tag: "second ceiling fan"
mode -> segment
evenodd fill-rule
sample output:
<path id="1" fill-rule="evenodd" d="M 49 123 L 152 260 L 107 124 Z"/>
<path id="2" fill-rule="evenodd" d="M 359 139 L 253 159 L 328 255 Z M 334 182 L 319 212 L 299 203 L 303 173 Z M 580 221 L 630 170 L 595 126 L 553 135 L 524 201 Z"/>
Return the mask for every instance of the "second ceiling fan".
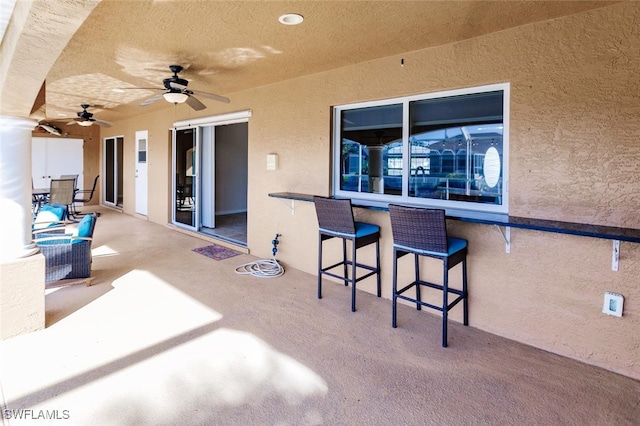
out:
<path id="1" fill-rule="evenodd" d="M 163 84 L 164 88 L 151 88 L 154 90 L 162 90 L 165 92 L 147 99 L 140 104 L 144 106 L 149 105 L 163 98 L 168 102 L 176 104 L 179 103 L 185 103 L 193 109 L 197 111 L 205 109 L 207 107 L 194 96 L 195 95 L 211 99 L 225 103 L 231 102 L 227 97 L 200 91 L 187 89 L 188 84 L 188 80 L 182 78 L 177 75 L 184 69 L 179 65 L 170 65 L 169 68 L 174 74 L 173 76 L 163 79 Z"/>
<path id="2" fill-rule="evenodd" d="M 87 109 L 92 105 L 86 104 L 82 104 L 81 107 L 84 110 L 77 112 L 77 116 L 78 117 L 67 123 L 67 125 L 78 124 L 82 126 L 90 126 L 94 123 L 102 127 L 111 127 L 111 123 L 106 121 L 95 119 L 93 116 L 94 114 L 87 111 Z"/>

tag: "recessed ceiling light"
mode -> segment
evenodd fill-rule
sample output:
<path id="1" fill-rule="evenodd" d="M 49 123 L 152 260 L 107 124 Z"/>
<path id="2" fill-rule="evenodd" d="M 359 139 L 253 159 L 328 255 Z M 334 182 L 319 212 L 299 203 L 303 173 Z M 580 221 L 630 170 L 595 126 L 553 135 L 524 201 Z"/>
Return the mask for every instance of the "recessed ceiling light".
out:
<path id="1" fill-rule="evenodd" d="M 118 88 L 114 88 L 113 87 L 112 92 L 119 93 L 124 93 L 125 91 L 124 89 Z"/>
<path id="2" fill-rule="evenodd" d="M 285 14 L 281 16 L 278 18 L 279 22 L 285 25 L 297 25 L 303 22 L 304 19 L 301 15 L 293 13 L 288 13 L 290 14 Z"/>

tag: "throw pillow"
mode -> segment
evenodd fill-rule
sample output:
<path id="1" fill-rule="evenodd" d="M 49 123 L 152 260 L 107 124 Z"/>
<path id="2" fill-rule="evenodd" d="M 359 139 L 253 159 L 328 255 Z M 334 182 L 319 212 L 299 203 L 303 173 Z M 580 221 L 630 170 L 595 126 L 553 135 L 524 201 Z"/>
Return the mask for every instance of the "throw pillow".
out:
<path id="1" fill-rule="evenodd" d="M 47 227 L 56 225 L 56 223 L 63 220 L 66 214 L 66 206 L 58 205 L 51 205 L 47 204 L 40 207 L 39 211 L 34 220 L 33 229 L 42 229 Z"/>
<path id="2" fill-rule="evenodd" d="M 82 220 L 78 223 L 77 230 L 77 237 L 92 237 L 92 232 L 94 217 L 92 214 L 89 214 L 84 216 Z"/>
<path id="3" fill-rule="evenodd" d="M 46 204 L 42 206 L 41 205 L 40 212 L 51 212 L 55 214 L 58 219 L 56 220 L 63 220 L 66 214 L 67 209 L 66 206 L 61 205 L 57 204 Z"/>

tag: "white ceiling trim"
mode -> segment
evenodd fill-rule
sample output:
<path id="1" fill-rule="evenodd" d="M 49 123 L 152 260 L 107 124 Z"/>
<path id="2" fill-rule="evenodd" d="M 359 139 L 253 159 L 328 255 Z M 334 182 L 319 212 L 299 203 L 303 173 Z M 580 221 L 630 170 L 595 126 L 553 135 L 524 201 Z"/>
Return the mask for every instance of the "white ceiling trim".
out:
<path id="1" fill-rule="evenodd" d="M 237 112 L 205 117 L 174 122 L 173 127 L 174 129 L 185 128 L 209 125 L 218 125 L 231 124 L 234 122 L 246 120 L 251 117 L 252 111 L 250 110 L 246 110 Z"/>

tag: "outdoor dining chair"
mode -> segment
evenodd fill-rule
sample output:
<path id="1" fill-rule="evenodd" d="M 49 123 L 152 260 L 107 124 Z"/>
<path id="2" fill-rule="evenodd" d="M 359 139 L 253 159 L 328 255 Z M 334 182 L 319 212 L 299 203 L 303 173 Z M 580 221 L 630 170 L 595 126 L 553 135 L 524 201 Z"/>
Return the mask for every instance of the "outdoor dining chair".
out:
<path id="1" fill-rule="evenodd" d="M 71 210 L 74 198 L 75 190 L 75 179 L 70 178 L 68 179 L 51 179 L 50 184 L 49 204 L 55 204 L 65 206 L 67 207 L 68 216 L 71 216 Z"/>
<path id="2" fill-rule="evenodd" d="M 77 183 L 79 174 L 69 174 L 67 175 L 62 175 L 61 174 L 60 179 L 73 179 L 74 181 L 74 190 L 75 190 L 79 189 L 77 188 L 78 184 Z"/>
<path id="3" fill-rule="evenodd" d="M 94 179 L 92 188 L 89 190 L 76 190 L 74 195 L 73 202 L 71 206 L 71 216 L 83 216 L 89 213 L 84 213 L 78 212 L 75 207 L 75 203 L 87 203 L 91 201 L 95 192 L 99 176 L 100 175 L 96 175 Z"/>

